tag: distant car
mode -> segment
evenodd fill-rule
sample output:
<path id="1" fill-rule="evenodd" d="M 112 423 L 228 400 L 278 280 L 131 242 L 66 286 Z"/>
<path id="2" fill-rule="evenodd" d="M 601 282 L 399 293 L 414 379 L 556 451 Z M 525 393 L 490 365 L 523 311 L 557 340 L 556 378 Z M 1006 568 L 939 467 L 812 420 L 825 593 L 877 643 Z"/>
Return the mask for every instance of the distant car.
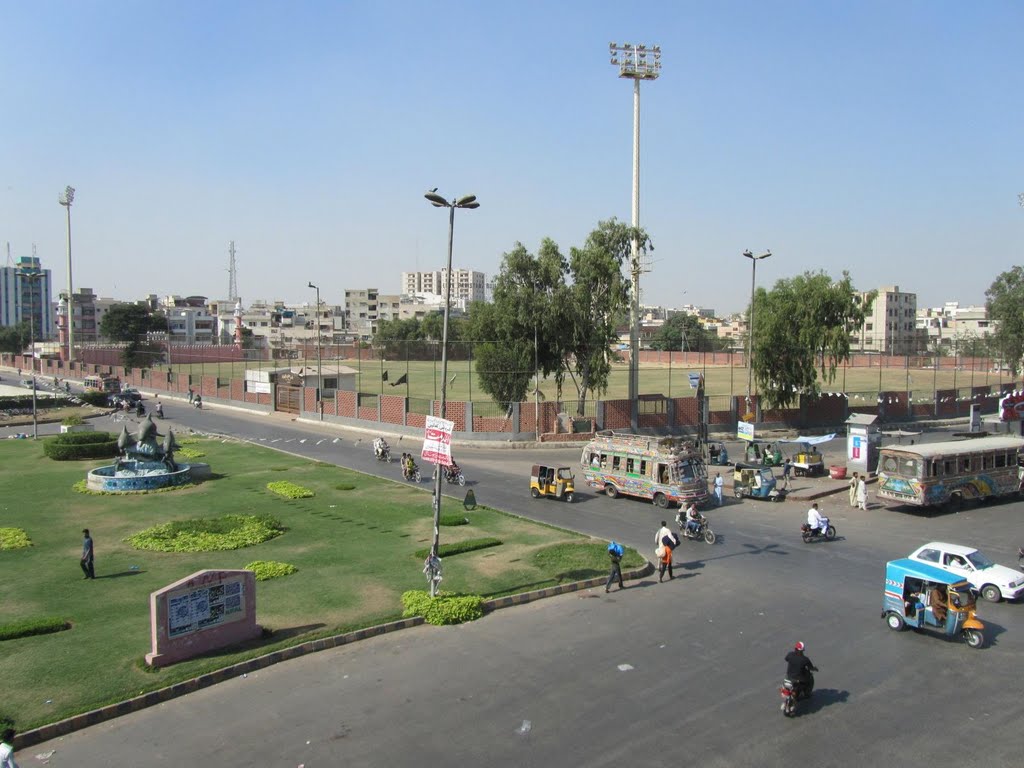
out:
<path id="1" fill-rule="evenodd" d="M 24 387 L 31 388 L 32 388 L 34 384 L 32 379 L 26 379 L 21 381 L 21 383 Z"/>
<path id="2" fill-rule="evenodd" d="M 915 550 L 909 557 L 914 560 L 932 565 L 962 577 L 985 599 L 996 603 L 1002 599 L 1014 599 L 1024 593 L 1024 573 L 995 563 L 988 558 L 976 548 L 941 542 L 931 542 Z"/>

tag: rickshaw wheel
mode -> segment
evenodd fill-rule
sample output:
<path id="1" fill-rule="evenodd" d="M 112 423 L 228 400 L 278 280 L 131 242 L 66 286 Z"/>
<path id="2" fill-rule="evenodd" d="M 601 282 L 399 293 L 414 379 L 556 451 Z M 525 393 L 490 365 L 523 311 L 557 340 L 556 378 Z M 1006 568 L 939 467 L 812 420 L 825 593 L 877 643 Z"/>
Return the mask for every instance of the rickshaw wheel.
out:
<path id="1" fill-rule="evenodd" d="M 983 634 L 975 630 L 964 630 L 964 638 L 969 647 L 973 649 L 979 648 L 983 645 L 984 639 Z"/>
<path id="2" fill-rule="evenodd" d="M 742 498 L 742 491 L 738 489 L 734 489 L 734 495 L 737 499 Z"/>
<path id="3" fill-rule="evenodd" d="M 903 618 L 896 613 L 892 612 L 889 612 L 886 617 L 886 621 L 890 629 L 897 631 L 902 631 L 905 627 L 905 622 Z"/>
<path id="4" fill-rule="evenodd" d="M 660 508 L 664 509 L 668 507 L 669 503 L 667 497 L 662 493 L 657 493 L 654 497 L 654 503 Z"/>
<path id="5" fill-rule="evenodd" d="M 568 503 L 572 503 L 574 496 L 573 492 L 568 492 L 563 495 L 564 500 Z"/>
<path id="6" fill-rule="evenodd" d="M 619 494 L 618 489 L 614 485 L 609 483 L 605 487 L 605 494 L 610 498 L 617 498 Z"/>
<path id="7" fill-rule="evenodd" d="M 530 491 L 531 495 L 534 499 L 539 498 L 540 494 L 539 490 L 536 488 L 531 488 Z"/>

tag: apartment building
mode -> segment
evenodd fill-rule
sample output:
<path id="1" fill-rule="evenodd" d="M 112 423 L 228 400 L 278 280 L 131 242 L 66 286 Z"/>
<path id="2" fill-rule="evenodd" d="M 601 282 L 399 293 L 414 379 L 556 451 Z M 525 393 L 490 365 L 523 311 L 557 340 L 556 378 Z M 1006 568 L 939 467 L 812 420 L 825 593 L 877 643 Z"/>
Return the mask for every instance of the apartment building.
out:
<path id="1" fill-rule="evenodd" d="M 16 265 L 0 267 L 0 326 L 14 326 L 23 322 L 31 324 L 36 340 L 47 340 L 53 337 L 55 328 L 53 309 L 51 300 L 52 278 L 50 269 L 42 269 L 39 259 L 35 256 L 18 258 Z"/>
<path id="2" fill-rule="evenodd" d="M 896 355 L 915 354 L 921 350 L 920 335 L 917 329 L 917 299 L 915 293 L 901 292 L 898 286 L 883 286 L 877 290 L 877 295 L 862 327 L 851 335 L 851 351 Z M 868 293 L 859 293 L 860 302 L 866 301 Z"/>
<path id="3" fill-rule="evenodd" d="M 452 269 L 452 287 L 451 291 L 452 303 L 464 309 L 472 301 L 486 301 L 485 273 L 464 269 Z M 403 272 L 401 276 L 402 295 L 421 295 L 432 294 L 444 297 L 447 291 L 448 279 L 447 269 L 430 272 Z"/>

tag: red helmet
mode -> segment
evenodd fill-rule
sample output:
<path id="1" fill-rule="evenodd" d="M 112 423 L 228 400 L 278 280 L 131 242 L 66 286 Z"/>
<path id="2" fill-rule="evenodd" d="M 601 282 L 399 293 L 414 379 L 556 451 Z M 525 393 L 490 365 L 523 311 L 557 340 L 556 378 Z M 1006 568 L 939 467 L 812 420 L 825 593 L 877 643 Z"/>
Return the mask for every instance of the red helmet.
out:
<path id="1" fill-rule="evenodd" d="M 799 651 L 803 651 L 805 647 L 804 643 L 799 641 L 795 644 L 795 650 Z"/>

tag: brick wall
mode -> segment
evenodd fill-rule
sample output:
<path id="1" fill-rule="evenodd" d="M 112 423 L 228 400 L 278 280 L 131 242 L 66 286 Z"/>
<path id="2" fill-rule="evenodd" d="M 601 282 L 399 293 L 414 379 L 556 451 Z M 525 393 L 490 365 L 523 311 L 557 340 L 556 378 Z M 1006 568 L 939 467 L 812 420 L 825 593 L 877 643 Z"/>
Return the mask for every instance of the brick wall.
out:
<path id="1" fill-rule="evenodd" d="M 631 409 L 629 400 L 614 400 L 605 402 L 604 422 L 603 428 L 607 430 L 616 430 L 629 429 L 631 425 Z"/>
<path id="2" fill-rule="evenodd" d="M 384 395 L 380 395 L 380 400 L 381 422 L 400 425 L 404 424 L 404 417 L 406 409 L 406 398 L 402 396 Z"/>

